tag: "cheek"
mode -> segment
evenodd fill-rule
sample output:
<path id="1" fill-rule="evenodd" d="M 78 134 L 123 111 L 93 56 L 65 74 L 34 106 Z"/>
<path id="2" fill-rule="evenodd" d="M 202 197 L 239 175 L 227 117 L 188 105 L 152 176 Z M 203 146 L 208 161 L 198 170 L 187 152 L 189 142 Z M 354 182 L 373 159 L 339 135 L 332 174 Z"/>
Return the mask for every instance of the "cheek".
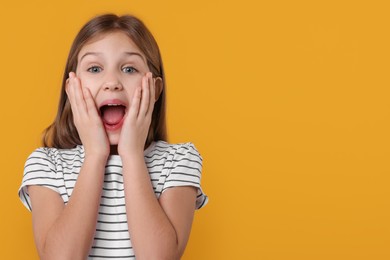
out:
<path id="1" fill-rule="evenodd" d="M 85 87 L 89 89 L 92 95 L 92 96 L 96 96 L 97 93 L 99 88 L 99 82 L 96 81 L 96 79 L 92 79 L 83 75 L 78 75 L 78 76 L 80 80 L 82 88 L 83 87 Z"/>
<path id="2" fill-rule="evenodd" d="M 141 76 L 136 76 L 126 79 L 124 83 L 123 84 L 126 91 L 130 99 L 130 101 L 133 96 L 135 91 L 138 87 L 142 87 L 142 76 L 140 75 Z"/>

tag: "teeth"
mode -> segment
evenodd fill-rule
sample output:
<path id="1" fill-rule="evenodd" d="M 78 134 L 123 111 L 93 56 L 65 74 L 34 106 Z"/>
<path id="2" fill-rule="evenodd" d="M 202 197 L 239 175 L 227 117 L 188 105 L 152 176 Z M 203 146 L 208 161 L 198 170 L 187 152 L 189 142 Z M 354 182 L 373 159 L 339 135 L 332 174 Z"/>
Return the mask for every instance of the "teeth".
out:
<path id="1" fill-rule="evenodd" d="M 107 106 L 120 106 L 120 104 L 107 104 Z"/>

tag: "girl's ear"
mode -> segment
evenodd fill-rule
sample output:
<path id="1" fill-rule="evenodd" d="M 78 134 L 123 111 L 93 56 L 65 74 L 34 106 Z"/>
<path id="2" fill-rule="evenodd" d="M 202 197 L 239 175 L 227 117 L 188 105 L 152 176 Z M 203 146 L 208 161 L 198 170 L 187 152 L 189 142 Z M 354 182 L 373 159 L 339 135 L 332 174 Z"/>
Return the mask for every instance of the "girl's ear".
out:
<path id="1" fill-rule="evenodd" d="M 155 80 L 155 100 L 156 102 L 159 98 L 164 86 L 163 85 L 163 81 L 161 77 L 156 77 Z"/>

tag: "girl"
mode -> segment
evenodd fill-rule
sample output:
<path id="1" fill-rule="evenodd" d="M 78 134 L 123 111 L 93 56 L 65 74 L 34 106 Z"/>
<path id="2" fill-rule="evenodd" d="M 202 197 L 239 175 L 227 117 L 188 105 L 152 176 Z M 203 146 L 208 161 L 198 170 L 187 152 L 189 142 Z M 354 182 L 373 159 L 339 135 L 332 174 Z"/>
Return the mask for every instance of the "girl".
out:
<path id="1" fill-rule="evenodd" d="M 189 237 L 194 211 L 207 203 L 207 197 L 203 193 L 200 186 L 202 159 L 192 143 L 168 144 L 166 140 L 165 111 L 165 77 L 159 49 L 152 35 L 140 20 L 132 16 L 119 16 L 108 14 L 94 18 L 83 27 L 74 40 L 68 58 L 63 79 L 60 101 L 55 121 L 44 132 L 43 143 L 45 147 L 35 150 L 26 161 L 23 180 L 19 192 L 20 199 L 32 213 L 34 236 L 37 249 L 41 259 L 135 259 L 179 259 L 183 253 Z"/>

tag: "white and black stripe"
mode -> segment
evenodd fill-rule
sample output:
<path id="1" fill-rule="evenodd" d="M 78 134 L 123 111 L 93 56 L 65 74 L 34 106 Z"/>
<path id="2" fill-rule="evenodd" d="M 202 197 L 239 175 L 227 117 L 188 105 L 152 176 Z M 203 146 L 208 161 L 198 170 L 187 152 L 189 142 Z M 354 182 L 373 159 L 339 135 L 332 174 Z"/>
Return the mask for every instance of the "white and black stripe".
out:
<path id="1" fill-rule="evenodd" d="M 126 214 L 121 157 L 114 155 L 109 157 L 106 167 L 105 175 L 94 242 L 89 254 L 89 259 L 135 259 L 134 253 L 129 235 Z M 145 151 L 145 160 L 153 187 L 157 198 L 167 189 L 179 186 L 193 186 L 198 188 L 196 207 L 198 209 L 204 206 L 208 200 L 207 196 L 203 193 L 200 184 L 202 165 L 202 158 L 192 143 L 178 144 L 169 144 L 162 141 L 153 143 Z M 72 149 L 39 148 L 30 155 L 25 164 L 23 181 L 19 191 L 20 198 L 24 205 L 31 211 L 31 203 L 26 187 L 30 185 L 39 185 L 47 187 L 60 194 L 65 204 L 69 201 L 84 159 L 84 151 L 83 146 L 78 146 Z"/>

